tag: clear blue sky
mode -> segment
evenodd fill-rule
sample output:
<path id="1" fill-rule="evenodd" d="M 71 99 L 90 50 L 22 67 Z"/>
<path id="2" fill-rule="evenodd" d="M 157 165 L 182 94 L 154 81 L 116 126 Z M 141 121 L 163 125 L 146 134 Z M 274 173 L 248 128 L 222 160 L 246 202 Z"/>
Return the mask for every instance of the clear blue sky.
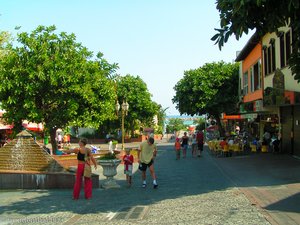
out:
<path id="1" fill-rule="evenodd" d="M 204 1 L 194 0 L 84 0 L 0 0 L 0 29 L 16 34 L 15 27 L 21 25 L 20 31 L 30 32 L 40 25 L 56 25 L 59 32 L 64 31 L 75 34 L 78 41 L 95 53 L 101 51 L 110 63 L 118 63 L 120 68 L 117 72 L 121 75 L 131 74 L 135 76 L 139 75 L 144 80 L 153 96 L 153 100 L 165 108 L 170 107 L 167 111 L 167 115 L 179 114 L 171 100 L 175 94 L 173 87 L 183 76 L 184 70 L 195 69 L 206 63 L 222 60 L 226 62 L 232 62 L 236 56 L 236 51 L 241 50 L 251 36 L 244 36 L 239 42 L 232 36 L 221 52 L 210 39 L 215 33 L 214 28 L 219 28 L 219 14 L 215 7 L 215 0 Z"/>

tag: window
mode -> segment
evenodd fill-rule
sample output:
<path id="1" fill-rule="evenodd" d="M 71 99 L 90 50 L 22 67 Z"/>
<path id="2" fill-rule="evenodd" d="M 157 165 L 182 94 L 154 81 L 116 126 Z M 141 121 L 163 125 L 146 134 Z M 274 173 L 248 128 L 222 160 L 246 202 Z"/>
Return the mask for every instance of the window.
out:
<path id="1" fill-rule="evenodd" d="M 272 43 L 270 47 L 271 49 L 271 55 L 272 53 L 271 60 L 271 64 L 272 64 L 270 73 L 274 72 L 276 70 L 275 57 L 275 41 L 273 42 Z"/>
<path id="2" fill-rule="evenodd" d="M 260 59 L 257 63 L 250 68 L 251 80 L 251 92 L 253 92 L 260 89 L 261 87 L 261 73 L 260 68 L 261 64 Z"/>
<path id="3" fill-rule="evenodd" d="M 286 64 L 285 59 L 285 55 L 284 53 L 285 49 L 284 40 L 284 35 L 281 35 L 280 38 L 280 60 L 281 68 L 285 66 Z"/>
<path id="4" fill-rule="evenodd" d="M 254 79 L 254 74 L 253 65 L 250 69 L 250 76 L 251 88 L 251 92 L 254 92 L 254 81 L 255 77 Z"/>
<path id="5" fill-rule="evenodd" d="M 265 46 L 263 51 L 264 63 L 264 74 L 265 76 L 275 71 L 276 67 L 275 57 L 275 40 L 273 39 L 271 39 L 270 44 L 270 46 L 268 47 Z"/>
<path id="6" fill-rule="evenodd" d="M 266 76 L 268 73 L 268 64 L 267 57 L 268 59 L 267 55 L 268 56 L 267 52 L 267 48 L 264 48 L 263 52 L 264 62 L 264 75 Z"/>
<path id="7" fill-rule="evenodd" d="M 270 74 L 272 69 L 272 65 L 271 54 L 272 56 L 271 52 L 272 54 L 271 49 L 272 51 L 271 47 L 268 47 L 268 52 L 267 50 L 268 56 L 267 55 L 268 67 L 268 74 Z"/>
<path id="8" fill-rule="evenodd" d="M 281 68 L 286 66 L 288 65 L 288 61 L 290 57 L 292 49 L 291 44 L 291 30 L 289 30 L 289 31 L 285 33 L 280 36 L 280 62 Z"/>
<path id="9" fill-rule="evenodd" d="M 249 94 L 248 93 L 248 72 L 245 72 L 243 75 L 243 95 Z"/>
<path id="10" fill-rule="evenodd" d="M 286 34 L 286 40 L 285 45 L 286 43 L 285 47 L 286 45 L 286 61 L 288 64 L 289 58 L 290 60 L 291 50 L 291 37 L 290 32 L 289 30 Z"/>

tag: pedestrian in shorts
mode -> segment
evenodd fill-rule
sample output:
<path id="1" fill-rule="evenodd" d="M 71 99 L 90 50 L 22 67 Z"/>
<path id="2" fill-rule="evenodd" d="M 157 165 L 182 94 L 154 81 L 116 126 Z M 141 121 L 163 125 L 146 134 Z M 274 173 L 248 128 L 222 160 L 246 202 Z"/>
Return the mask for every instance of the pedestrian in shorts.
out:
<path id="1" fill-rule="evenodd" d="M 157 152 L 157 148 L 155 142 L 154 144 L 154 139 L 153 137 L 149 137 L 147 141 L 142 142 L 138 151 L 138 155 L 139 169 L 142 173 L 142 187 L 145 188 L 146 188 L 147 185 L 146 180 L 146 171 L 148 167 L 153 181 L 153 187 L 155 190 L 158 186 L 154 169 L 154 160 L 156 156 Z"/>

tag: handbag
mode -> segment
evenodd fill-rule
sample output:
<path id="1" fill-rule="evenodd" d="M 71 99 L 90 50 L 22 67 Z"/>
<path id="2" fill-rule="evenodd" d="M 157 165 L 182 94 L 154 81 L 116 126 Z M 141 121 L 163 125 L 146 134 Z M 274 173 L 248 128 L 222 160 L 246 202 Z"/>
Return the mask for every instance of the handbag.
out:
<path id="1" fill-rule="evenodd" d="M 83 173 L 84 177 L 90 178 L 92 174 L 92 170 L 90 165 L 88 161 L 89 161 L 89 158 L 87 156 L 87 148 L 85 151 L 85 159 L 84 174 Z"/>
<path id="2" fill-rule="evenodd" d="M 92 174 L 91 166 L 87 163 L 85 163 L 84 170 L 84 177 L 90 178 Z"/>

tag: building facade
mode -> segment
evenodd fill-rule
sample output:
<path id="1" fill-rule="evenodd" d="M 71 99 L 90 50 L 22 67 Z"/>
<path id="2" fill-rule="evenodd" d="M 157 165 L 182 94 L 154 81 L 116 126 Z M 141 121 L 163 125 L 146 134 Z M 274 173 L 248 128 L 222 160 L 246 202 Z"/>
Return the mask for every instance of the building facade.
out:
<path id="1" fill-rule="evenodd" d="M 263 107 L 263 91 L 262 66 L 262 47 L 261 40 L 258 34 L 256 32 L 250 39 L 242 50 L 238 55 L 236 59 L 237 62 L 241 62 L 240 67 L 239 86 L 240 100 L 239 105 L 240 113 L 240 117 L 244 119 L 244 129 L 254 138 L 258 137 L 258 138 L 262 139 L 264 124 L 262 124 L 262 120 L 267 112 Z"/>
<path id="2" fill-rule="evenodd" d="M 294 78 L 289 67 L 288 61 L 292 52 L 292 45 L 293 33 L 291 27 L 281 27 L 278 32 L 266 34 L 262 39 L 263 69 L 264 91 L 264 99 L 263 103 L 266 107 L 274 109 L 278 111 L 280 129 L 281 139 L 281 147 L 282 151 L 296 156 L 300 156 L 300 127 L 299 123 L 300 117 L 300 85 Z"/>
<path id="3" fill-rule="evenodd" d="M 287 153 L 300 157 L 300 84 L 294 78 L 289 67 L 288 62 L 293 49 L 292 46 L 293 33 L 291 28 L 287 26 L 279 29 L 279 32 L 269 33 L 261 37 L 255 33 L 250 39 L 246 45 L 236 58 L 236 61 L 241 62 L 240 73 L 240 112 L 243 117 L 248 119 L 247 122 L 251 128 L 253 133 L 262 138 L 263 133 L 267 131 L 273 135 L 278 135 L 281 139 L 281 151 Z"/>

